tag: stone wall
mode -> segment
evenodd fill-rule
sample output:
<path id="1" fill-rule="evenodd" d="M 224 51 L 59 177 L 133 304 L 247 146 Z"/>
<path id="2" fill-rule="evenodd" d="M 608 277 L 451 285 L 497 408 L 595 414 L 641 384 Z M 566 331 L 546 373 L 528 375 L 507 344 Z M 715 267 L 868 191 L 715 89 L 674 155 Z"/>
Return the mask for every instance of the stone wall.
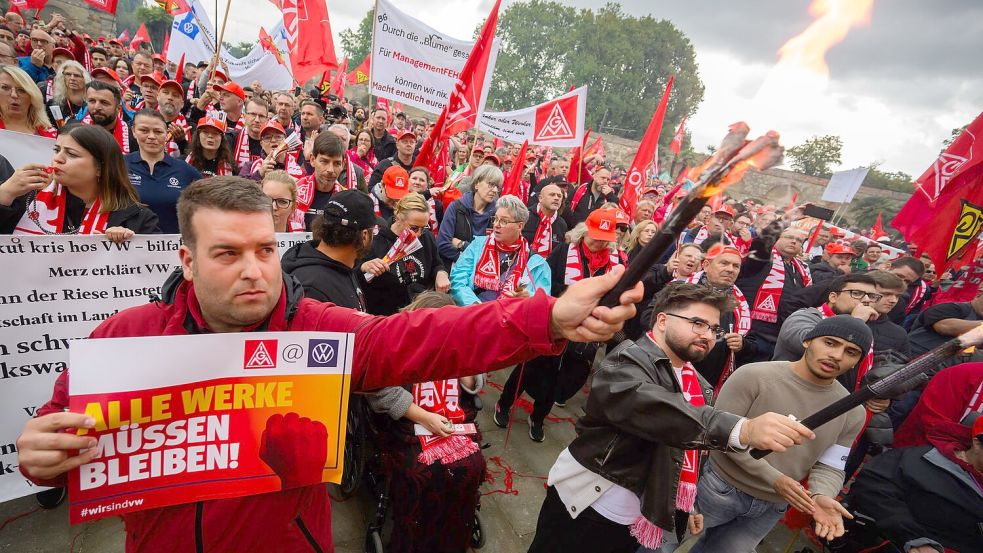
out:
<path id="1" fill-rule="evenodd" d="M 114 15 L 94 8 L 80 0 L 49 0 L 41 13 L 42 19 L 46 22 L 50 20 L 52 14 L 56 12 L 63 14 L 69 22 L 70 26 L 90 35 L 94 38 L 100 36 L 113 37 L 117 36 L 116 29 L 116 19 Z"/>

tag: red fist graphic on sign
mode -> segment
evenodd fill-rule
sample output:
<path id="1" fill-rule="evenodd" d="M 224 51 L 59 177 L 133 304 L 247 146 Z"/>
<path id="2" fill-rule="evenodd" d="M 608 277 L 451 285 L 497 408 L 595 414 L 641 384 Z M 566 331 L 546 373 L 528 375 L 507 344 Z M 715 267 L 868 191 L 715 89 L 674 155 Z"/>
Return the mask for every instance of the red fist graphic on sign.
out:
<path id="1" fill-rule="evenodd" d="M 282 489 L 318 484 L 322 481 L 322 473 L 327 457 L 327 428 L 321 423 L 291 412 L 284 415 L 276 414 L 269 417 L 261 439 L 259 456 L 281 479 Z"/>

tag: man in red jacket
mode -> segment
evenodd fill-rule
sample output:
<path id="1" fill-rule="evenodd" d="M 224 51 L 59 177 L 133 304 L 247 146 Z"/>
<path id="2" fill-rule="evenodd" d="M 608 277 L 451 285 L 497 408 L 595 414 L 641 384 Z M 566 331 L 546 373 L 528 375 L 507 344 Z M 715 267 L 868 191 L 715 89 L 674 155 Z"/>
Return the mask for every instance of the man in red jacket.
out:
<path id="1" fill-rule="evenodd" d="M 252 182 L 238 177 L 215 177 L 195 182 L 183 192 L 177 208 L 183 243 L 179 254 L 184 272 L 164 284 L 164 300 L 128 309 L 103 322 L 90 336 L 94 338 L 175 335 L 215 332 L 282 331 L 294 330 L 354 332 L 355 340 L 351 388 L 358 391 L 497 370 L 545 354 L 559 354 L 567 340 L 602 342 L 610 338 L 634 312 L 633 304 L 641 299 L 641 286 L 621 296 L 622 305 L 609 309 L 596 304 L 624 273 L 620 268 L 598 279 L 584 279 L 557 300 L 541 293 L 527 299 L 506 299 L 465 308 L 414 311 L 382 318 L 304 298 L 299 283 L 282 275 L 269 198 Z M 325 486 L 314 485 L 254 496 L 201 502 L 125 514 L 126 551 L 332 551 L 330 506 Z M 52 398 L 27 425 L 17 442 L 21 472 L 41 485 L 64 485 L 66 473 L 93 459 L 95 448 L 76 456 L 74 451 L 94 447 L 94 439 L 65 431 L 93 427 L 93 421 L 82 414 L 63 412 L 68 404 L 67 371 L 56 382 Z M 445 336 L 467 336 L 472 339 L 443 341 Z M 485 347 L 473 348 L 474 341 L 483 342 Z"/>

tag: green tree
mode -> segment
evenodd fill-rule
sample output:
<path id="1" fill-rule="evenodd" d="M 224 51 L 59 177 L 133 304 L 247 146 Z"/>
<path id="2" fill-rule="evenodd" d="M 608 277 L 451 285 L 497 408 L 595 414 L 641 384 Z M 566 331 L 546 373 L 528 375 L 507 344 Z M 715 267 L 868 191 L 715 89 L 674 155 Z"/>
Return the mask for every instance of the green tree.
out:
<path id="1" fill-rule="evenodd" d="M 792 169 L 798 172 L 818 177 L 828 177 L 832 174 L 831 167 L 841 163 L 843 143 L 839 136 L 831 135 L 820 136 L 814 136 L 800 145 L 790 148 L 785 152 L 791 161 L 790 165 Z"/>
<path id="2" fill-rule="evenodd" d="M 873 225 L 879 212 L 883 213 L 882 220 L 885 231 L 896 236 L 900 235 L 889 224 L 904 204 L 904 201 L 884 197 L 872 196 L 862 197 L 852 201 L 847 211 L 846 219 L 857 229 L 870 229 Z"/>
<path id="3" fill-rule="evenodd" d="M 879 164 L 870 164 L 870 170 L 861 185 L 865 187 L 907 193 L 913 192 L 914 187 L 912 176 L 903 172 L 886 172 L 879 170 Z"/>
<path id="4" fill-rule="evenodd" d="M 950 137 L 943 141 L 943 146 L 942 151 L 949 147 L 962 132 L 966 129 L 968 125 L 964 125 L 964 126 L 957 128 L 952 129 Z"/>
<path id="5" fill-rule="evenodd" d="M 372 39 L 371 35 L 373 26 L 374 12 L 374 8 L 369 10 L 360 22 L 356 29 L 349 28 L 340 33 L 343 53 L 348 56 L 350 62 L 349 67 L 353 68 L 362 62 L 369 53 L 371 49 Z"/>
<path id="6" fill-rule="evenodd" d="M 241 58 L 248 54 L 256 45 L 259 41 L 241 41 L 234 45 L 227 42 L 223 42 L 223 46 L 230 55 L 237 58 Z"/>
<path id="7" fill-rule="evenodd" d="M 142 5 L 136 9 L 136 20 L 141 23 L 145 24 L 151 40 L 154 45 L 154 50 L 158 52 L 162 50 L 165 35 L 172 25 L 173 17 L 159 6 L 155 4 L 151 5 Z"/>

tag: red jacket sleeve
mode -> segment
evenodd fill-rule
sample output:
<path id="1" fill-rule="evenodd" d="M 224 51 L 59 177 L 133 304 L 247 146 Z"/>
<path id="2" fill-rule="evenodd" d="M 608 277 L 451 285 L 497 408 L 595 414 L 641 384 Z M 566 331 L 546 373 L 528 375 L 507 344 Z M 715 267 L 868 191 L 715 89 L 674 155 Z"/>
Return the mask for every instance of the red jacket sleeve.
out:
<path id="1" fill-rule="evenodd" d="M 425 309 L 397 314 L 387 317 L 363 317 L 356 329 L 352 375 L 352 389 L 358 391 L 484 373 L 526 361 L 540 355 L 559 355 L 566 341 L 553 341 L 549 334 L 549 321 L 555 299 L 541 292 L 528 299 L 502 299 L 466 307 L 445 307 L 438 309 Z M 318 330 L 339 331 L 339 321 L 327 309 L 318 322 Z"/>

